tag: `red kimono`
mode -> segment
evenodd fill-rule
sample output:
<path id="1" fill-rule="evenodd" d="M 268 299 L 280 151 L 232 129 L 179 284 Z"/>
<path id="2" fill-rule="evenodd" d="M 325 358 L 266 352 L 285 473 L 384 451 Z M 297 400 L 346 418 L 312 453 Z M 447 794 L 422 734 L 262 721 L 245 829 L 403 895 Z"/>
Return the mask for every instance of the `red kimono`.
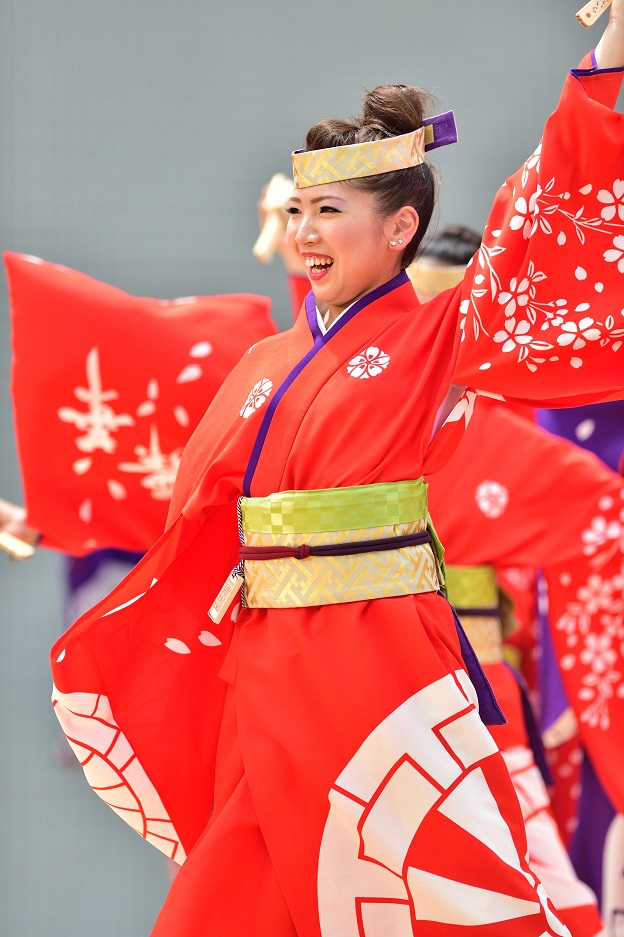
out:
<path id="1" fill-rule="evenodd" d="M 547 126 L 542 148 L 497 195 L 481 252 L 462 285 L 421 307 L 404 273 L 354 304 L 325 336 L 318 326 L 312 297 L 292 330 L 256 344 L 228 377 L 183 453 L 166 532 L 138 567 L 111 595 L 75 624 L 52 649 L 56 711 L 95 788 L 138 832 L 181 861 L 191 850 L 156 924 L 154 935 L 259 934 L 340 937 L 421 934 L 436 937 L 453 933 L 522 937 L 567 934 L 528 867 L 522 817 L 505 765 L 480 717 L 450 605 L 436 592 L 305 608 L 234 610 L 215 626 L 206 613 L 238 557 L 237 499 L 294 490 L 345 488 L 415 479 L 443 463 L 466 427 L 477 386 L 529 400 L 574 403 L 624 394 L 620 321 L 612 321 L 613 295 L 622 282 L 618 266 L 603 256 L 609 226 L 585 224 L 600 209 L 595 195 L 619 176 L 624 145 L 624 119 L 611 111 L 621 76 L 589 70 L 569 76 L 559 109 Z M 581 260 L 591 279 L 579 279 Z"/>

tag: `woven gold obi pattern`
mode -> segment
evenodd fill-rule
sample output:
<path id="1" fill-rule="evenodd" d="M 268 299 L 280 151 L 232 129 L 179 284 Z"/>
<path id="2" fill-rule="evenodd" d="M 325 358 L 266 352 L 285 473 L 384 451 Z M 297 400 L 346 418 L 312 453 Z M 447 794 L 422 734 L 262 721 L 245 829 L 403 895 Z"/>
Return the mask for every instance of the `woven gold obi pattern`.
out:
<path id="1" fill-rule="evenodd" d="M 499 612 L 499 593 L 494 569 L 486 565 L 468 567 L 451 565 L 446 566 L 447 595 L 458 614 L 463 628 L 481 664 L 500 663 L 503 659 L 503 642 L 502 625 Z M 482 615 L 461 615 L 462 609 L 489 609 L 493 612 Z"/>
<path id="2" fill-rule="evenodd" d="M 333 489 L 281 492 L 265 498 L 243 498 L 240 503 L 244 545 L 256 547 L 297 546 L 304 544 L 314 546 L 375 540 L 415 533 L 427 529 L 426 483 L 420 480 Z M 245 560 L 245 599 L 248 607 L 292 608 L 351 602 L 434 591 L 441 587 L 442 576 L 436 554 L 430 543 L 394 549 L 336 556 L 308 556 L 304 560 L 292 557 L 264 560 Z"/>

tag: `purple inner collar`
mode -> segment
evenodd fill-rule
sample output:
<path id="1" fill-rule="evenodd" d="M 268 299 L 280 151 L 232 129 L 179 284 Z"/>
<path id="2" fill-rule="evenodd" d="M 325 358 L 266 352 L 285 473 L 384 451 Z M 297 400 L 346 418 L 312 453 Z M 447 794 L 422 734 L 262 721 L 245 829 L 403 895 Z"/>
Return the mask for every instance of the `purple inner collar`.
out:
<path id="1" fill-rule="evenodd" d="M 360 311 L 368 305 L 409 281 L 408 274 L 404 270 L 389 281 L 355 302 L 329 329 L 324 335 L 321 331 L 318 324 L 316 302 L 312 289 L 307 295 L 305 301 L 306 315 L 308 323 L 315 345 L 323 345 Z"/>

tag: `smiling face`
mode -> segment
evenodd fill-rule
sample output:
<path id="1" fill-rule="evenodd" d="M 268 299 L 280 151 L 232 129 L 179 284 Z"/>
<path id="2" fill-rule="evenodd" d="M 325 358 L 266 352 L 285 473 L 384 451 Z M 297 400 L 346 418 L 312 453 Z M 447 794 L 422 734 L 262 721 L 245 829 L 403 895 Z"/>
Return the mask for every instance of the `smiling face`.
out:
<path id="1" fill-rule="evenodd" d="M 398 245 L 399 236 L 407 243 L 407 234 L 398 214 L 385 218 L 381 217 L 376 209 L 374 195 L 341 182 L 296 189 L 286 208 L 289 215 L 287 238 L 291 246 L 295 247 L 303 261 L 317 300 L 328 306 L 331 321 L 353 302 L 388 281 L 400 271 L 402 250 Z M 408 210 L 416 216 L 415 227 L 419 218 L 412 208 Z M 398 241 L 394 247 L 389 243 L 392 239 Z"/>

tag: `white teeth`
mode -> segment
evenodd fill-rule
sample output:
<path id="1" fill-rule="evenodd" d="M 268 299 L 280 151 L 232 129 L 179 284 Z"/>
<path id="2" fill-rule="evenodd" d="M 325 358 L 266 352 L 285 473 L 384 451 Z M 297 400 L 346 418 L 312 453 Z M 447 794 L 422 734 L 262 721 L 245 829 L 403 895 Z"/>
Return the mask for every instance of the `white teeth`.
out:
<path id="1" fill-rule="evenodd" d="M 330 259 L 324 260 L 316 256 L 306 257 L 305 262 L 306 267 L 327 267 L 333 265 L 333 260 Z"/>

